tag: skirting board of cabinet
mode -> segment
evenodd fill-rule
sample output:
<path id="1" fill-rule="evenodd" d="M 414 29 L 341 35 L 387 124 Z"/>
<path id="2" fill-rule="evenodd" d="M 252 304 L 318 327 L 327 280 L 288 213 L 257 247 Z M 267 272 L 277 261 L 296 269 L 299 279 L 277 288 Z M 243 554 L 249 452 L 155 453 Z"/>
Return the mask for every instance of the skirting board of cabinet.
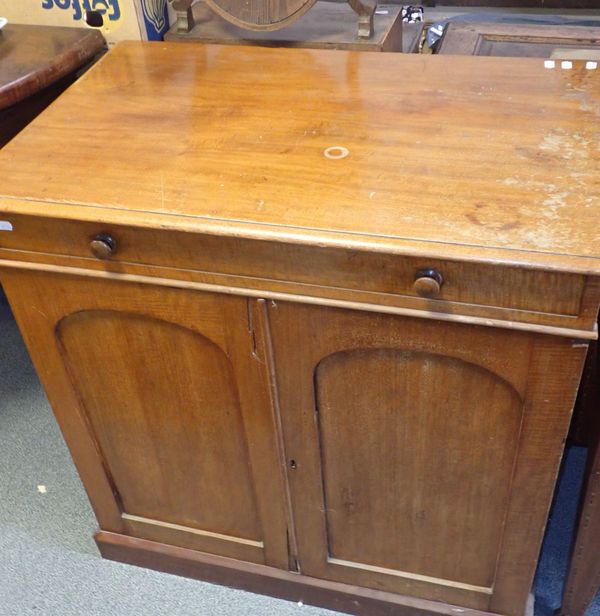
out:
<path id="1" fill-rule="evenodd" d="M 108 559 L 235 588 L 361 616 L 424 616 L 428 615 L 443 616 L 499 616 L 489 612 L 455 606 L 448 604 L 319 579 L 262 565 L 244 562 L 111 532 L 100 531 L 95 534 L 96 542 L 103 557 Z"/>

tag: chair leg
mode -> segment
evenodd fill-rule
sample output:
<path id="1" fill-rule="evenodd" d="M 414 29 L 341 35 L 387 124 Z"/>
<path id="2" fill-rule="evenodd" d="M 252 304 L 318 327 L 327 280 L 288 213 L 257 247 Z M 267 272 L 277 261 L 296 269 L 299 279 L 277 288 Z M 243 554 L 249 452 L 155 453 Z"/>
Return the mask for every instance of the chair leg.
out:
<path id="1" fill-rule="evenodd" d="M 192 10 L 192 6 L 193 0 L 171 0 L 171 4 L 177 15 L 177 31 L 186 33 L 191 31 L 195 25 Z"/>

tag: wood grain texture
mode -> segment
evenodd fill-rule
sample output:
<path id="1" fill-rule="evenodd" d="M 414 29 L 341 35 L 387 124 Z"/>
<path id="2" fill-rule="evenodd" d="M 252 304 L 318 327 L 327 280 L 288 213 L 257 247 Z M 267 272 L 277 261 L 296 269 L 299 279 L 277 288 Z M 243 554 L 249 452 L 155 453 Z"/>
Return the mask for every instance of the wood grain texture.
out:
<path id="1" fill-rule="evenodd" d="M 91 60 L 106 44 L 98 30 L 73 28 L 8 24 L 0 32 L 0 109 L 11 106 L 36 93 L 78 69 Z"/>
<path id="2" fill-rule="evenodd" d="M 250 560 L 288 567 L 286 524 L 282 478 L 270 470 L 279 464 L 267 383 L 254 352 L 245 298 L 103 281 L 32 273 L 15 279 L 10 274 L 1 276 L 17 318 L 22 320 L 25 312 L 35 340 L 27 340 L 66 436 L 76 448 L 83 447 L 87 456 L 73 451 L 93 500 L 103 496 L 96 484 L 109 483 L 112 499 L 99 501 L 96 508 L 101 529 L 126 528 L 140 536 Z M 93 468 L 88 459 L 93 451 L 98 463 Z M 69 423 L 78 420 L 78 427 L 69 432 Z M 54 298 L 51 306 L 45 305 L 48 297 Z"/>
<path id="3" fill-rule="evenodd" d="M 287 541 L 289 565 L 289 570 L 299 572 L 298 553 L 298 541 L 294 521 L 290 490 L 286 472 L 287 464 L 282 426 L 280 402 L 276 374 L 277 369 L 272 340 L 268 314 L 267 301 L 261 298 L 255 301 L 249 299 L 249 316 L 256 346 L 256 351 L 261 360 L 264 376 L 268 381 L 270 388 L 270 405 L 273 415 L 273 424 L 275 428 L 275 438 L 279 459 L 279 464 L 277 470 L 284 488 L 284 500 L 281 504 L 285 510 L 287 525 Z"/>
<path id="4" fill-rule="evenodd" d="M 474 259 L 487 255 L 516 264 L 576 268 L 599 273 L 600 247 L 596 237 L 599 151 L 595 148 L 600 75 L 577 61 L 571 71 L 545 69 L 541 60 L 376 54 L 321 50 L 159 45 L 130 42 L 119 45 L 0 153 L 0 174 L 10 180 L 3 183 L 0 211 L 44 213 L 51 216 L 180 228 L 317 244 L 322 242 L 364 249 L 418 251 Z M 347 147 L 351 154 L 342 160 L 327 160 L 323 150 L 336 144 Z M 58 134 L 69 136 L 60 152 L 54 148 Z"/>
<path id="5" fill-rule="evenodd" d="M 86 414 L 109 468 L 126 513 L 254 540 L 260 539 L 260 532 L 238 397 L 232 365 L 211 328 L 203 328 L 202 334 L 176 322 L 124 311 L 123 306 L 110 310 L 80 310 L 64 317 L 55 327 L 64 361 L 85 404 Z M 202 301 L 203 318 L 215 320 L 220 304 L 213 309 Z M 95 340 L 99 353 L 88 352 Z M 243 312 L 239 312 L 238 321 L 243 323 Z M 194 469 L 194 478 L 188 475 L 189 469 Z"/>
<path id="6" fill-rule="evenodd" d="M 600 27 L 535 25 L 529 24 L 473 23 L 456 23 L 450 22 L 446 28 L 436 53 L 443 54 L 489 56 L 551 58 L 556 50 L 570 49 L 587 50 L 600 50 Z"/>
<path id="7" fill-rule="evenodd" d="M 192 30 L 182 32 L 175 24 L 165 36 L 165 40 L 181 42 L 217 44 L 256 45 L 274 47 L 292 47 L 322 49 L 337 49 L 363 51 L 402 51 L 406 53 L 416 53 L 423 24 L 403 24 L 400 16 L 401 6 L 379 5 L 379 9 L 387 13 L 375 13 L 372 36 L 368 39 L 359 39 L 357 35 L 357 15 L 347 3 L 330 2 L 321 0 L 316 2 L 314 6 L 298 20 L 282 29 L 273 31 L 254 31 L 239 27 L 222 18 L 208 7 L 204 2 L 195 3 L 192 8 L 195 25 Z"/>
<path id="8" fill-rule="evenodd" d="M 525 605 L 531 589 L 544 531 L 581 373 L 588 345 L 567 339 L 555 339 L 538 335 L 534 340 L 525 398 L 524 417 L 521 429 L 519 454 L 516 460 L 512 488 L 512 497 L 508 506 L 502 546 L 497 563 L 495 592 L 490 601 L 490 611 L 518 616 L 523 612 L 515 610 L 515 605 Z"/>
<path id="9" fill-rule="evenodd" d="M 316 0 L 249 0 L 242 2 L 235 0 L 205 0 L 210 7 L 227 20 L 241 27 L 256 30 L 271 30 L 283 27 L 297 19 L 305 13 L 315 4 Z"/>
<path id="10" fill-rule="evenodd" d="M 215 583 L 266 594 L 310 605 L 314 605 L 361 616 L 454 616 L 459 612 L 465 616 L 495 616 L 488 612 L 466 608 L 324 580 L 275 569 L 255 564 L 242 562 L 114 533 L 98 532 L 95 538 L 103 557 L 127 563 L 209 581 Z"/>
<path id="11" fill-rule="evenodd" d="M 301 568 L 307 575 L 485 609 L 494 607 L 501 614 L 520 615 L 525 608 L 558 462 L 561 440 L 565 435 L 585 347 L 528 334 L 500 332 L 460 326 L 439 323 L 279 303 L 268 308 L 272 325 L 287 456 L 295 468 L 288 468 L 297 527 Z M 541 401 L 540 381 L 550 374 L 556 377 Z M 570 392 L 564 400 L 553 392 L 559 390 Z"/>
<path id="12" fill-rule="evenodd" d="M 471 363 L 431 353 L 391 348 L 342 350 L 322 359 L 315 369 L 314 379 L 329 546 L 329 559 L 333 558 L 428 576 L 491 589 L 503 520 L 503 509 L 508 496 L 521 419 L 522 400 L 511 385 Z M 460 546 L 451 561 L 439 558 L 451 545 Z M 477 517 L 478 534 L 474 536 L 469 512 Z M 484 450 L 473 447 L 476 440 L 487 444 Z M 481 411 L 481 401 L 486 399 L 486 413 Z M 467 510 L 459 504 L 467 500 Z"/>
<path id="13" fill-rule="evenodd" d="M 96 267 L 115 272 L 131 271 L 131 264 L 154 265 L 184 270 L 268 280 L 410 297 L 419 300 L 414 285 L 416 275 L 421 269 L 434 268 L 441 272 L 444 281 L 436 302 L 427 303 L 429 308 L 449 302 L 568 316 L 575 327 L 590 326 L 577 320 L 581 310 L 586 277 L 558 272 L 538 271 L 516 267 L 500 267 L 496 264 L 478 264 L 373 254 L 362 251 L 312 247 L 158 230 L 152 230 L 60 220 L 10 215 L 13 232 L 0 234 L 0 254 L 12 250 L 18 252 L 6 255 L 22 259 L 24 250 L 44 253 L 47 262 L 51 254 L 85 258 L 88 268 Z M 116 248 L 109 260 L 89 261 L 95 255 L 90 243 L 101 233 L 107 233 L 115 240 Z"/>
<path id="14" fill-rule="evenodd" d="M 388 301 L 386 296 L 378 294 L 358 293 L 358 298 L 344 292 L 332 294 L 330 289 L 313 288 L 314 294 L 306 295 L 306 288 L 300 286 L 297 293 L 289 292 L 293 286 L 281 285 L 285 292 L 267 290 L 244 286 L 229 286 L 230 280 L 225 280 L 225 284 L 218 284 L 218 277 L 211 275 L 207 277 L 211 282 L 204 282 L 205 277 L 201 275 L 188 278 L 164 278 L 159 276 L 160 272 L 147 267 L 144 275 L 108 272 L 101 270 L 47 265 L 40 260 L 39 255 L 31 255 L 35 257 L 32 261 L 0 260 L 0 266 L 18 270 L 82 276 L 91 278 L 190 290 L 240 296 L 251 298 L 290 301 L 305 304 L 398 315 L 447 322 L 478 325 L 486 327 L 538 333 L 587 340 L 598 340 L 598 332 L 596 326 L 589 329 L 577 329 L 574 322 L 566 323 L 567 327 L 562 327 L 556 323 L 547 324 L 543 314 L 534 313 L 535 319 L 523 319 L 521 314 L 515 311 L 507 311 L 491 308 L 484 317 L 461 307 L 461 314 L 452 309 L 452 305 L 441 307 L 439 313 L 426 304 L 414 307 L 408 307 Z M 584 298 L 591 306 L 597 295 L 588 292 L 589 284 L 584 292 Z M 493 315 L 501 317 L 493 319 Z"/>

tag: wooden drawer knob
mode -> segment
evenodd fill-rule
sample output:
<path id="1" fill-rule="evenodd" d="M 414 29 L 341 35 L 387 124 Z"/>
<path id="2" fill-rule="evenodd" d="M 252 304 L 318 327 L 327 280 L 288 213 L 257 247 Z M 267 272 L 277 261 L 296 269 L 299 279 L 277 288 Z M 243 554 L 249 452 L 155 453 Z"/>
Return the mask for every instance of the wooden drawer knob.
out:
<path id="1" fill-rule="evenodd" d="M 108 259 L 116 252 L 117 244 L 114 238 L 108 234 L 99 234 L 90 242 L 90 248 L 93 255 L 100 259 Z"/>
<path id="2" fill-rule="evenodd" d="M 416 293 L 420 296 L 429 298 L 438 296 L 440 292 L 443 281 L 442 275 L 435 269 L 432 268 L 421 270 L 417 273 L 413 286 Z"/>

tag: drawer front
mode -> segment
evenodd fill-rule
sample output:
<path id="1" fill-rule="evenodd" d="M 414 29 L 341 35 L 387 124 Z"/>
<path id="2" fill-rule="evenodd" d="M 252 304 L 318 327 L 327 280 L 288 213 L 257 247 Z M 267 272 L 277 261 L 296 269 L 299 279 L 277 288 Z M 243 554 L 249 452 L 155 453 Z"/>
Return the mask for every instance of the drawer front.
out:
<path id="1" fill-rule="evenodd" d="M 294 294 L 328 296 L 330 291 L 337 297 L 351 297 L 354 292 L 362 294 L 360 301 L 401 305 L 424 310 L 472 314 L 477 307 L 525 312 L 519 320 L 540 321 L 536 315 L 555 315 L 576 321 L 581 312 L 586 276 L 478 263 L 418 258 L 368 252 L 196 234 L 178 231 L 158 230 L 80 222 L 9 216 L 13 231 L 0 233 L 0 252 L 3 258 L 29 260 L 23 251 L 39 253 L 36 259 L 55 264 L 59 257 L 76 258 L 75 266 L 119 272 L 140 273 L 139 265 L 152 267 L 151 275 L 192 280 L 197 272 L 211 273 L 211 281 L 236 286 L 281 290 L 292 284 Z M 442 286 L 434 297 L 422 298 L 415 281 L 425 270 L 434 270 L 442 276 Z M 92 242 L 101 235 L 100 240 L 114 242 L 114 250 L 93 250 Z M 573 322 L 572 328 L 582 324 Z"/>

